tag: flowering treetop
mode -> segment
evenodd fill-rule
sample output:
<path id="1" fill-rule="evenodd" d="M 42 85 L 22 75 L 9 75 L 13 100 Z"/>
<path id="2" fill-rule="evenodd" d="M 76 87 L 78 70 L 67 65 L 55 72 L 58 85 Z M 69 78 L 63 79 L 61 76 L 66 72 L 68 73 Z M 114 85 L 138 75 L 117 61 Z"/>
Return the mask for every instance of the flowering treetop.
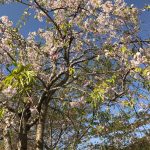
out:
<path id="1" fill-rule="evenodd" d="M 41 118 L 46 119 L 42 113 L 45 111 L 45 115 L 53 109 L 64 115 L 62 118 L 70 125 L 72 123 L 73 132 L 67 136 L 72 135 L 77 132 L 77 128 L 84 130 L 83 126 L 86 127 L 93 122 L 95 113 L 92 109 L 102 110 L 99 108 L 104 105 L 108 107 L 117 103 L 122 108 L 126 107 L 137 108 L 143 107 L 147 110 L 147 106 L 142 102 L 138 103 L 135 99 L 147 101 L 149 87 L 150 71 L 149 62 L 150 56 L 149 41 L 139 39 L 138 34 L 140 29 L 139 24 L 139 10 L 133 6 L 129 6 L 122 0 L 105 1 L 101 0 L 36 0 L 24 1 L 16 0 L 16 2 L 26 5 L 29 8 L 24 11 L 23 16 L 27 17 L 31 15 L 40 22 L 44 22 L 46 25 L 34 32 L 30 32 L 26 39 L 20 32 L 20 28 L 15 27 L 6 15 L 0 18 L 0 65 L 1 71 L 0 82 L 1 80 L 0 88 L 4 106 L 13 113 L 19 114 L 20 110 L 28 111 L 35 108 L 37 113 L 32 117 L 24 113 L 24 121 L 31 127 L 38 124 Z M 100 125 L 96 129 L 97 134 L 102 130 L 104 125 L 108 126 L 108 122 Z M 65 113 L 70 114 L 77 120 L 79 119 L 81 123 L 72 121 Z M 38 135 L 37 141 L 43 138 Z M 10 110 L 10 102 L 12 107 L 12 102 L 15 103 Z M 6 0 L 5 3 L 15 2 Z M 107 130 L 100 133 L 107 134 Z M 88 116 L 94 117 L 87 120 Z M 48 124 L 50 120 L 45 120 L 43 124 L 47 121 Z M 56 125 L 59 122 L 56 118 Z M 73 108 L 77 108 L 75 112 Z M 82 114 L 79 110 L 83 110 Z M 16 119 L 18 121 L 15 125 L 20 122 Z"/>

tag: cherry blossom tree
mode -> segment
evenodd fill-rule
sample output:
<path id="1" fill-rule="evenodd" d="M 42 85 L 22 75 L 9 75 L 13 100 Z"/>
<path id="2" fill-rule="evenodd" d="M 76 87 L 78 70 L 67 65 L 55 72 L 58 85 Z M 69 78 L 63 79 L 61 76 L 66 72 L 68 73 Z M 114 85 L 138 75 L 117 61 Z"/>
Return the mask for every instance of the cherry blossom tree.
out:
<path id="1" fill-rule="evenodd" d="M 2 139 L 5 150 L 11 150 L 16 149 L 21 150 L 34 149 L 38 150 L 49 149 L 94 149 L 96 145 L 103 147 L 109 147 L 122 148 L 132 143 L 138 138 L 137 134 L 139 133 L 144 136 L 149 136 L 149 129 L 145 126 L 149 124 L 149 100 L 150 58 L 150 51 L 149 47 L 150 41 L 139 37 L 140 27 L 140 23 L 139 16 L 141 11 L 133 5 L 129 6 L 122 0 L 115 0 L 111 1 L 107 0 L 43 0 L 5 0 L 0 3 L 18 3 L 27 7 L 22 15 L 23 19 L 17 27 L 14 26 L 12 21 L 6 16 L 0 17 L 0 107 L 1 125 L 3 133 Z M 28 37 L 24 37 L 20 31 L 22 24 L 30 15 L 40 22 L 44 23 L 43 27 L 33 32 L 28 33 Z M 96 138 L 100 138 L 97 144 L 92 143 Z"/>

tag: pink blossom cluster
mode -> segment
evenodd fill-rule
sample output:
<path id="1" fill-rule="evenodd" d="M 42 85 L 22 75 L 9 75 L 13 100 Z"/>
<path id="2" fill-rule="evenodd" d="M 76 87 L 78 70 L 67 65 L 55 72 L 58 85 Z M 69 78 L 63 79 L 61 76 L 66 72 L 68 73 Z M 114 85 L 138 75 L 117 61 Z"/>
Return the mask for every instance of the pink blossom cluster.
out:
<path id="1" fill-rule="evenodd" d="M 137 52 L 133 57 L 132 61 L 131 59 L 131 64 L 135 67 L 137 67 L 146 62 L 147 60 L 145 56 L 142 56 L 141 52 Z"/>
<path id="2" fill-rule="evenodd" d="M 13 24 L 13 22 L 8 19 L 8 16 L 2 16 L 0 19 L 1 23 L 8 27 L 11 27 Z"/>
<path id="3" fill-rule="evenodd" d="M 17 90 L 11 86 L 9 86 L 9 87 L 3 90 L 2 92 L 6 97 L 10 98 L 14 96 L 16 94 Z"/>

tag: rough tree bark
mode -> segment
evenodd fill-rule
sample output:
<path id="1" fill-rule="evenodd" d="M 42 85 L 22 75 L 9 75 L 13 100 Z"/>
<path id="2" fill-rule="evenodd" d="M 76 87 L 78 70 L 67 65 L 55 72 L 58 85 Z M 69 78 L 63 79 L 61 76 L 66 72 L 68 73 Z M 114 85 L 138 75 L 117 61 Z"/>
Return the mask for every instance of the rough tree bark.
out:
<path id="1" fill-rule="evenodd" d="M 27 137 L 27 133 L 28 131 L 26 125 L 24 127 L 24 125 L 20 127 L 19 137 L 18 144 L 18 150 L 27 150 L 27 142 L 28 144 L 27 139 L 28 141 Z"/>
<path id="2" fill-rule="evenodd" d="M 47 114 L 48 105 L 46 102 L 43 107 L 43 108 L 40 113 L 40 117 L 37 125 L 36 134 L 36 150 L 43 150 L 44 146 L 44 141 L 43 141 L 45 126 L 45 122 Z"/>
<path id="3" fill-rule="evenodd" d="M 27 150 L 28 148 L 28 137 L 27 137 L 29 129 L 28 121 L 31 116 L 30 105 L 30 103 L 26 104 L 24 111 L 21 113 L 20 124 L 19 132 L 18 137 L 18 145 L 17 143 L 18 147 L 18 150 Z"/>
<path id="4" fill-rule="evenodd" d="M 12 150 L 11 138 L 9 128 L 9 124 L 6 124 L 3 131 L 3 132 L 4 146 L 5 150 Z"/>

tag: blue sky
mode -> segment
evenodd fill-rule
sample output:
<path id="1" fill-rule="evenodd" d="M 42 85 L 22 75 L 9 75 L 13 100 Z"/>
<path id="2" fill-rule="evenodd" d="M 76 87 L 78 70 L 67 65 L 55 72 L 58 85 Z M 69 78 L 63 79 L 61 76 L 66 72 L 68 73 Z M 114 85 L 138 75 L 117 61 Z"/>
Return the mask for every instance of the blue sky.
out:
<path id="1" fill-rule="evenodd" d="M 140 17 L 141 27 L 141 32 L 142 30 L 141 35 L 143 37 L 150 37 L 150 11 L 148 12 L 147 10 L 145 13 L 144 11 Z M 149 4 L 150 6 L 150 0 L 124 0 L 129 4 L 133 4 L 139 8 L 141 8 L 141 9 L 145 6 Z"/>
<path id="2" fill-rule="evenodd" d="M 19 4 L 9 4 L 7 5 L 0 5 L 0 17 L 3 16 L 8 16 L 11 21 L 13 21 L 14 25 L 16 25 L 18 21 L 21 17 L 24 11 L 27 7 L 23 5 Z M 31 16 L 27 22 L 27 24 L 23 27 L 21 31 L 22 31 L 23 35 L 27 35 L 28 32 L 29 34 L 29 32 L 37 30 L 38 28 L 43 26 L 43 23 L 39 23 L 39 21 L 38 21 L 32 17 Z"/>
<path id="3" fill-rule="evenodd" d="M 16 24 L 19 19 L 20 19 L 21 15 L 26 7 L 27 6 L 25 6 L 18 4 L 11 4 L 7 5 L 0 5 L 0 17 L 6 15 L 4 16 L 9 16 L 10 20 L 11 20 L 14 22 L 14 26 Z M 142 29 L 141 36 L 144 37 L 150 37 L 150 11 L 148 12 L 143 12 L 140 19 L 141 21 L 141 31 Z M 24 35 L 28 35 L 26 34 L 30 31 L 34 31 L 38 29 L 40 27 L 42 27 L 42 23 L 40 23 L 36 20 L 32 18 L 30 18 L 26 25 L 26 26 L 23 27 L 22 30 L 21 30 Z M 136 6 L 140 8 L 143 8 L 146 4 L 150 4 L 150 0 L 124 0 L 129 4 L 134 4 Z"/>

